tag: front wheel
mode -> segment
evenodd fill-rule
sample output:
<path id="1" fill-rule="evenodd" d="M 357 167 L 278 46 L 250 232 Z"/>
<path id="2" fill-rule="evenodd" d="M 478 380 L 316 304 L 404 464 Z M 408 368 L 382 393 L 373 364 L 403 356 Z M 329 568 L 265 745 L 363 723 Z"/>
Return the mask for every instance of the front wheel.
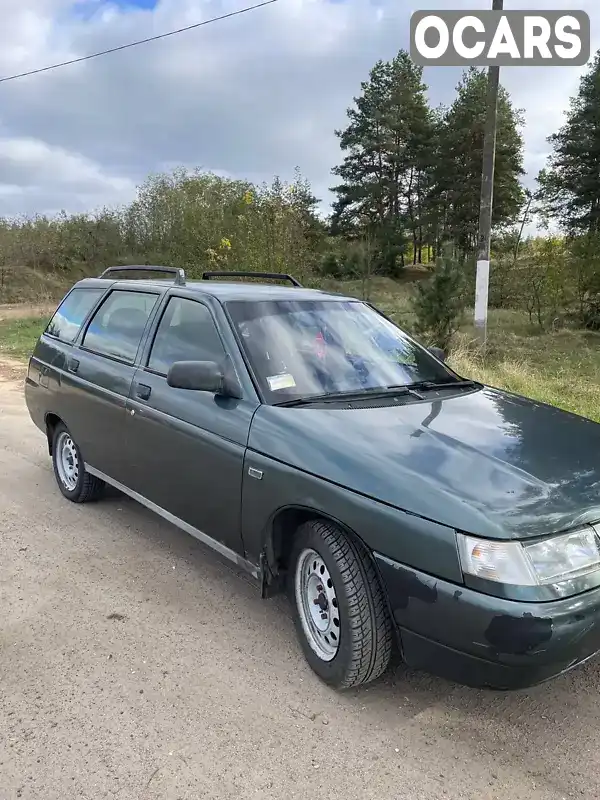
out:
<path id="1" fill-rule="evenodd" d="M 290 562 L 289 590 L 293 607 L 296 628 L 305 657 L 313 670 L 325 682 L 336 689 L 344 689 L 373 681 L 385 672 L 390 660 L 393 638 L 391 621 L 385 598 L 372 560 L 362 544 L 349 537 L 336 526 L 326 521 L 311 521 L 301 526 L 296 535 Z"/>
<path id="2" fill-rule="evenodd" d="M 97 499 L 105 486 L 103 481 L 87 472 L 79 448 L 66 427 L 63 423 L 57 423 L 53 433 L 52 458 L 55 477 L 60 490 L 65 497 L 73 502 L 80 503 L 88 502 Z"/>

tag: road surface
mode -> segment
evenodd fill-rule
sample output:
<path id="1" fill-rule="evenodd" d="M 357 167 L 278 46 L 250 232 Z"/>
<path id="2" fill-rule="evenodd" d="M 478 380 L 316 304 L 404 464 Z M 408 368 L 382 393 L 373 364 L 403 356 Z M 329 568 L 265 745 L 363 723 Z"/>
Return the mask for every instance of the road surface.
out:
<path id="1" fill-rule="evenodd" d="M 396 666 L 384 679 L 365 689 L 338 694 L 322 685 L 304 663 L 284 599 L 262 601 L 252 585 L 210 551 L 117 492 L 96 504 L 77 506 L 63 499 L 56 488 L 42 435 L 31 424 L 22 398 L 22 368 L 4 365 L 0 382 L 0 800 L 174 800 L 270 798 L 389 799 L 549 800 L 600 796 L 600 660 L 529 693 L 505 694 L 470 690 Z"/>

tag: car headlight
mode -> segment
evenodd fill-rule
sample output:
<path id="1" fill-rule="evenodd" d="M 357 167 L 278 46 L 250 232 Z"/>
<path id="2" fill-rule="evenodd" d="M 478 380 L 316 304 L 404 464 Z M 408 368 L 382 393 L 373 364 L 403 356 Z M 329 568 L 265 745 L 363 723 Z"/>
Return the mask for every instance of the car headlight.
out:
<path id="1" fill-rule="evenodd" d="M 459 552 L 463 573 L 476 577 L 506 584 L 525 586 L 553 584 L 585 575 L 600 569 L 600 540 L 594 528 L 587 526 L 569 533 L 530 543 L 524 542 L 484 540 L 458 533 Z"/>

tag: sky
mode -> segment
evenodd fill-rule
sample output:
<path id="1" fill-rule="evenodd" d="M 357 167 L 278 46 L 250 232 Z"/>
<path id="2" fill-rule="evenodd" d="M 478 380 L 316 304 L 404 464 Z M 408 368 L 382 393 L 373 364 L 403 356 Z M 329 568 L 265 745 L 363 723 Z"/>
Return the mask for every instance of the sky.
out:
<path id="1" fill-rule="evenodd" d="M 295 166 L 309 180 L 325 211 L 332 199 L 328 188 L 336 182 L 330 169 L 342 159 L 334 129 L 346 126 L 346 110 L 377 59 L 391 59 L 400 48 L 409 48 L 409 18 L 415 9 L 490 9 L 488 0 L 281 0 L 273 5 L 162 40 L 52 71 L 0 84 L 0 216 L 82 212 L 129 202 L 147 175 L 180 166 L 199 167 L 221 175 L 261 182 L 277 176 L 291 180 Z M 74 58 L 234 11 L 257 0 L 1 0 L 0 77 Z M 548 153 L 546 138 L 562 124 L 571 94 L 575 94 L 583 67 L 504 68 L 501 80 L 525 115 L 525 183 L 531 186 Z M 600 3 L 596 0 L 505 0 L 505 9 L 583 9 L 592 20 L 592 52 L 600 48 Z M 424 73 L 432 105 L 451 102 L 462 70 L 430 66 Z"/>

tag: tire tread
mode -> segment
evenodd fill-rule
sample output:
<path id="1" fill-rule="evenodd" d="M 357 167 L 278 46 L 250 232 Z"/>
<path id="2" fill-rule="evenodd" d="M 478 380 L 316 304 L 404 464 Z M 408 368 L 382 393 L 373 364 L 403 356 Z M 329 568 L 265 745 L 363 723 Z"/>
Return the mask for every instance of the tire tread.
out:
<path id="1" fill-rule="evenodd" d="M 105 486 L 105 482 L 85 470 L 83 459 L 79 450 L 81 466 L 83 473 L 81 482 L 77 490 L 68 493 L 62 485 L 58 475 L 55 461 L 56 457 L 56 444 L 59 434 L 64 431 L 69 433 L 68 428 L 60 421 L 54 429 L 53 436 L 53 465 L 56 479 L 62 494 L 74 503 L 81 503 L 92 502 L 98 499 L 103 492 Z M 75 446 L 79 449 L 75 442 Z"/>
<path id="2" fill-rule="evenodd" d="M 346 534 L 334 524 L 324 520 L 306 522 L 298 531 L 299 535 L 314 533 L 323 541 L 335 561 L 340 572 L 348 606 L 348 623 L 350 634 L 351 658 L 347 669 L 338 688 L 347 689 L 376 680 L 386 671 L 390 661 L 393 643 L 392 625 L 386 600 L 371 556 L 361 542 Z"/>
<path id="3" fill-rule="evenodd" d="M 80 493 L 76 501 L 79 503 L 91 502 L 97 500 L 103 492 L 105 485 L 103 481 L 95 476 L 85 471 Z"/>

